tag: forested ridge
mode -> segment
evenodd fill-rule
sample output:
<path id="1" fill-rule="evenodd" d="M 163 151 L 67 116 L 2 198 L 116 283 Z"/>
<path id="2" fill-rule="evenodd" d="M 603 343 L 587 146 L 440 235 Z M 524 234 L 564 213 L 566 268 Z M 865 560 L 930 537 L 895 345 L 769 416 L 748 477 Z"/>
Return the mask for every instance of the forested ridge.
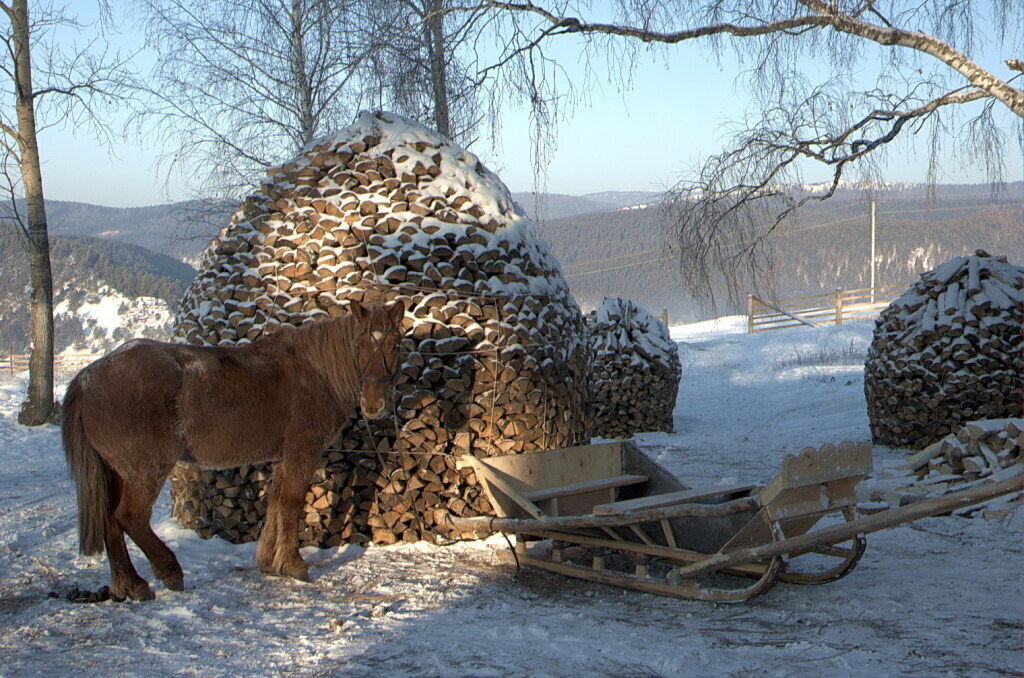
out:
<path id="1" fill-rule="evenodd" d="M 76 235 L 51 237 L 51 256 L 57 305 L 65 301 L 76 307 L 104 283 L 127 298 L 150 297 L 164 300 L 173 308 L 194 276 L 196 271 L 190 266 L 174 258 L 152 251 L 140 246 L 101 238 Z M 22 245 L 11 231 L 0 234 L 0 352 L 13 348 L 16 352 L 26 350 L 29 313 L 26 301 L 29 276 Z M 55 326 L 59 348 L 67 346 L 79 338 L 80 328 L 72 324 L 61 322 Z"/>
<path id="2" fill-rule="evenodd" d="M 149 250 L 185 261 L 193 261 L 228 220 L 235 206 L 224 203 L 204 203 L 182 202 L 140 207 L 112 207 L 74 202 L 47 200 L 47 208 L 51 235 L 89 235 L 109 241 L 118 241 L 141 246 Z"/>
<path id="3" fill-rule="evenodd" d="M 995 189 L 985 185 L 940 186 L 933 197 L 925 187 L 909 187 L 873 192 L 876 203 L 876 285 L 909 284 L 925 271 L 953 257 L 982 249 L 1020 263 L 1024 258 L 1024 217 L 1022 213 L 1022 184 L 1018 182 Z M 696 307 L 679 281 L 677 260 L 672 250 L 671 230 L 665 211 L 651 206 L 547 221 L 540 230 L 559 258 L 576 299 L 588 310 L 600 303 L 602 296 L 624 296 L 657 313 L 667 307 L 671 318 L 692 320 L 712 311 Z M 758 286 L 751 282 L 749 292 L 780 298 L 824 293 L 838 288 L 857 289 L 870 286 L 870 230 L 868 194 L 847 189 L 828 202 L 808 206 L 798 218 L 781 224 L 770 242 L 776 267 L 773 286 L 769 280 Z M 720 303 L 713 312 L 743 312 L 742 305 L 730 308 Z"/>

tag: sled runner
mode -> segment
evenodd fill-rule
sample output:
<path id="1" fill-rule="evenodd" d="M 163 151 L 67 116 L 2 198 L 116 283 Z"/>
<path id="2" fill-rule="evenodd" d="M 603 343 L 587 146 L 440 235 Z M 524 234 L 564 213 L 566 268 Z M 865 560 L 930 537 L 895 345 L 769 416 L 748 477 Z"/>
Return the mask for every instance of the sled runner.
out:
<path id="1" fill-rule="evenodd" d="M 520 563 L 563 574 L 626 588 L 696 600 L 734 602 L 760 595 L 779 581 L 801 584 L 830 582 L 849 574 L 864 553 L 867 533 L 970 505 L 1021 489 L 1021 477 L 980 486 L 864 517 L 857 512 L 855 486 L 872 471 L 871 446 L 845 443 L 786 457 L 779 475 L 766 486 L 735 485 L 689 488 L 628 440 L 541 452 L 480 459 L 466 456 L 461 463 L 472 465 L 494 508 L 495 517 L 448 518 L 453 529 L 468 532 L 511 533 L 517 536 L 516 553 Z"/>

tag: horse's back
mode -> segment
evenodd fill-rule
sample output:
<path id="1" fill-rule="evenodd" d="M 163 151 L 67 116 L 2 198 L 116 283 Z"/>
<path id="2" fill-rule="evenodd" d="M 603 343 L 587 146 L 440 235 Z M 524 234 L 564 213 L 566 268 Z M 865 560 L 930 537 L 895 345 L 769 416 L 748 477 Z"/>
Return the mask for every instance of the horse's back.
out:
<path id="1" fill-rule="evenodd" d="M 94 446 L 121 472 L 131 471 L 133 458 L 137 461 L 137 451 L 141 446 L 158 457 L 172 456 L 181 452 L 174 433 L 175 417 L 175 398 L 180 382 L 178 365 L 167 343 L 140 339 L 130 341 L 83 369 L 74 379 L 68 390 L 77 391 L 78 411 L 86 434 Z"/>
<path id="2" fill-rule="evenodd" d="M 314 366 L 295 358 L 292 333 L 284 332 L 247 346 L 216 346 L 200 347 L 141 339 L 128 342 L 82 371 L 75 380 L 82 393 L 82 410 L 88 436 L 100 447 L 138 452 L 137 448 L 145 447 L 145 455 L 163 459 L 169 455 L 194 462 L 213 469 L 278 459 L 287 433 L 297 427 L 333 427 L 337 416 L 325 385 Z"/>
<path id="3" fill-rule="evenodd" d="M 190 454 L 203 466 L 217 468 L 280 459 L 286 438 L 298 429 L 334 427 L 337 415 L 325 384 L 314 366 L 296 358 L 290 333 L 282 332 L 262 341 L 242 347 L 214 347 L 208 350 L 187 351 L 181 356 L 182 378 L 177 404 L 181 417 L 181 432 Z"/>

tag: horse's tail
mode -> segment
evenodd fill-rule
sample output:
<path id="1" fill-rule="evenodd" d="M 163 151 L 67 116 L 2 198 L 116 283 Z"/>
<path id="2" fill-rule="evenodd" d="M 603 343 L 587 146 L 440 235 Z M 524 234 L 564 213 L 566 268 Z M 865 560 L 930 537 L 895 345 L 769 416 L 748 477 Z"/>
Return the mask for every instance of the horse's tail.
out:
<path id="1" fill-rule="evenodd" d="M 75 482 L 78 500 L 79 526 L 79 550 L 82 555 L 93 555 L 102 553 L 105 546 L 106 524 L 110 503 L 110 493 L 112 477 L 110 468 L 100 456 L 86 435 L 81 416 L 83 391 L 80 374 L 69 385 L 63 402 L 61 423 L 64 450 L 70 474 Z"/>

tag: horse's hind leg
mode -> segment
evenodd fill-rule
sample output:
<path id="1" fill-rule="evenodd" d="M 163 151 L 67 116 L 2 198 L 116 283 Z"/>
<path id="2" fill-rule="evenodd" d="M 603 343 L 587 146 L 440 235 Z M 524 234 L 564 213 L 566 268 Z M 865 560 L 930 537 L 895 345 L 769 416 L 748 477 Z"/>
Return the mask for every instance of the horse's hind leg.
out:
<path id="1" fill-rule="evenodd" d="M 118 522 L 144 553 L 150 562 L 154 573 L 168 589 L 178 591 L 184 590 L 183 572 L 173 552 L 153 531 L 150 524 L 153 505 L 164 482 L 163 478 L 146 478 L 135 485 L 123 488 L 121 499 L 115 512 L 115 516 Z"/>
<path id="2" fill-rule="evenodd" d="M 279 464 L 275 464 L 267 500 L 267 509 L 257 545 L 256 556 L 257 566 L 262 573 L 269 574 L 279 574 L 274 569 L 274 563 L 279 522 L 276 508 L 279 504 L 280 491 L 282 483 L 276 481 L 279 476 L 277 469 Z"/>
<path id="3" fill-rule="evenodd" d="M 129 598 L 136 600 L 150 600 L 155 597 L 148 583 L 139 576 L 133 565 L 126 545 L 121 521 L 116 516 L 117 510 L 112 506 L 120 506 L 123 495 L 123 482 L 115 471 L 111 481 L 111 507 L 106 518 L 105 544 L 111 572 L 111 596 L 116 600 L 123 600 Z"/>

